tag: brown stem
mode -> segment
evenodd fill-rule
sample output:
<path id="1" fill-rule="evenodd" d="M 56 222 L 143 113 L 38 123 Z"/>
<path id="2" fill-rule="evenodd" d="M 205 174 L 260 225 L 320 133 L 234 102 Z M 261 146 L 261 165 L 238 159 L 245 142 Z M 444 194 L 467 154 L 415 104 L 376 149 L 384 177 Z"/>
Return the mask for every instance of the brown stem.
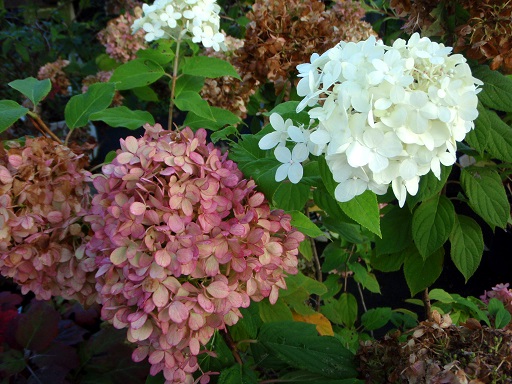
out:
<path id="1" fill-rule="evenodd" d="M 176 82 L 178 75 L 179 54 L 180 48 L 180 43 L 181 41 L 179 37 L 176 42 L 177 46 L 174 59 L 173 68 L 171 88 L 170 102 L 169 106 L 168 129 L 172 131 L 173 118 L 174 100 L 175 94 Z"/>
<path id="2" fill-rule="evenodd" d="M 225 332 L 220 332 L 231 351 L 235 359 L 238 364 L 243 365 L 243 363 L 240 355 L 238 352 L 237 347 L 230 334 L 229 333 L 229 332 L 227 328 Z"/>
<path id="3" fill-rule="evenodd" d="M 33 124 L 60 144 L 62 144 L 62 142 L 47 126 L 36 113 L 29 111 L 27 114 L 33 123 Z"/>
<path id="4" fill-rule="evenodd" d="M 432 321 L 433 320 L 431 307 L 431 303 L 430 301 L 428 288 L 425 288 L 423 295 L 423 299 L 425 314 L 428 321 Z"/>

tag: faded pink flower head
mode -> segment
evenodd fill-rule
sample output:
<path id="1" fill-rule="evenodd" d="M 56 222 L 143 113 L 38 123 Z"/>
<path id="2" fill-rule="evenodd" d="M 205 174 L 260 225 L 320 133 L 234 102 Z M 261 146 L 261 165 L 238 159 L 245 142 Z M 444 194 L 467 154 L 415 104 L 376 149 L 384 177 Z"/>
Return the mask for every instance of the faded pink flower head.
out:
<path id="1" fill-rule="evenodd" d="M 71 63 L 67 60 L 64 60 L 60 58 L 54 62 L 48 63 L 43 66 L 39 69 L 37 77 L 39 80 L 50 79 L 52 84 L 52 89 L 48 97 L 51 98 L 55 97 L 55 95 L 60 94 L 65 96 L 69 96 L 69 88 L 71 84 L 69 79 L 63 69 Z"/>
<path id="2" fill-rule="evenodd" d="M 112 163 L 103 167 L 103 175 L 94 177 L 94 185 L 98 192 L 93 199 L 91 216 L 86 218 L 94 233 L 86 251 L 98 264 L 97 287 L 103 304 L 102 317 L 118 328 L 128 327 L 128 340 L 139 344 L 133 355 L 135 362 L 149 357 L 152 375 L 162 371 L 168 383 L 193 383 L 193 374 L 199 367 L 197 358 L 215 331 L 236 323 L 241 316 L 239 308 L 249 306 L 251 300 L 259 301 L 268 296 L 272 304 L 277 301 L 279 288 L 286 288 L 285 273 L 297 274 L 298 247 L 304 236 L 290 226 L 290 216 L 281 211 L 271 211 L 262 193 L 256 191 L 254 181 L 244 179 L 237 165 L 206 141 L 206 131 L 198 130 L 195 134 L 188 128 L 178 132 L 166 131 L 158 124 L 154 126 L 147 125 L 143 138 L 129 137 L 121 141 L 121 147 Z M 202 382 L 208 382 L 207 372 Z"/>
<path id="3" fill-rule="evenodd" d="M 136 58 L 136 53 L 139 49 L 143 49 L 146 47 L 144 38 L 145 32 L 141 29 L 132 34 L 131 26 L 136 18 L 128 12 L 113 19 L 108 22 L 106 28 L 100 31 L 97 36 L 101 44 L 105 46 L 107 55 L 119 62 L 123 63 Z M 141 13 L 140 6 L 134 11 Z"/>
<path id="4" fill-rule="evenodd" d="M 93 304 L 96 299 L 94 271 L 95 267 L 94 260 L 84 257 L 85 249 L 84 240 L 86 236 L 82 228 L 82 216 L 86 214 L 90 198 L 86 179 L 89 174 L 83 167 L 89 162 L 83 155 L 77 155 L 68 148 L 44 137 L 27 138 L 24 147 L 12 141 L 7 151 L 0 147 L 0 272 L 3 276 L 12 278 L 21 288 L 23 295 L 32 290 L 38 299 L 47 300 L 52 296 L 61 296 L 66 299 L 75 299 L 84 304 Z"/>

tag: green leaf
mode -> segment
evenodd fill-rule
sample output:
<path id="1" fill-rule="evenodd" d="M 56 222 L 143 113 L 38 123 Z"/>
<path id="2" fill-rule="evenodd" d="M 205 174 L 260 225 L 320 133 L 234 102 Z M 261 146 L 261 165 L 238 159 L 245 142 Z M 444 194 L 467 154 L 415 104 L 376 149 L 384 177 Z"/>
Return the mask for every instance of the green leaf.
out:
<path id="1" fill-rule="evenodd" d="M 512 318 L 511 314 L 504 308 L 503 308 L 496 313 L 495 320 L 495 328 L 497 329 L 501 329 L 508 325 L 511 322 Z"/>
<path id="2" fill-rule="evenodd" d="M 380 213 L 376 194 L 368 190 L 362 194 L 353 198 L 353 199 L 348 202 L 339 203 L 339 205 L 345 214 L 358 223 L 380 237 L 381 237 L 380 222 Z"/>
<path id="3" fill-rule="evenodd" d="M 415 243 L 424 260 L 446 242 L 452 230 L 455 219 L 455 211 L 453 205 L 449 199 L 444 196 L 437 195 L 429 200 L 423 202 L 414 212 L 412 222 L 412 235 Z"/>
<path id="4" fill-rule="evenodd" d="M 90 115 L 108 108 L 113 99 L 115 90 L 115 84 L 111 83 L 97 83 L 91 85 L 86 93 L 74 96 L 70 99 L 65 108 L 64 114 L 67 126 L 71 129 L 84 126 L 88 123 Z"/>
<path id="5" fill-rule="evenodd" d="M 232 144 L 231 148 L 229 152 L 229 158 L 239 164 L 240 166 L 246 163 L 250 163 L 256 160 L 265 158 L 266 151 L 261 150 L 258 145 L 259 139 L 256 135 L 244 134 L 241 139 L 236 143 Z"/>
<path id="6" fill-rule="evenodd" d="M 474 123 L 476 127 L 467 134 L 465 139 L 469 145 L 482 155 L 487 148 L 487 144 L 489 140 L 489 132 L 492 128 L 488 110 L 479 102 L 477 107 L 479 113 L 477 118 Z"/>
<path id="7" fill-rule="evenodd" d="M 365 329 L 365 330 L 370 331 L 375 330 L 381 328 L 387 324 L 391 320 L 393 313 L 390 307 L 379 307 L 377 308 L 371 309 L 364 313 L 361 317 L 361 323 Z"/>
<path id="8" fill-rule="evenodd" d="M 288 183 L 280 183 L 274 194 L 272 198 L 275 207 L 288 211 L 296 210 L 299 211 L 303 209 L 305 205 L 309 198 L 309 193 L 310 189 L 307 185 L 300 183 L 296 184 Z"/>
<path id="9" fill-rule="evenodd" d="M 137 98 L 138 98 L 143 101 L 150 101 L 157 102 L 159 99 L 158 95 L 153 89 L 148 86 L 144 86 L 142 87 L 132 88 L 131 90 Z"/>
<path id="10" fill-rule="evenodd" d="M 153 83 L 162 77 L 165 73 L 162 67 L 154 61 L 145 59 L 136 59 L 123 64 L 115 69 L 110 81 L 111 82 L 116 83 L 116 90 L 124 90 L 147 86 L 148 85 Z"/>
<path id="11" fill-rule="evenodd" d="M 7 129 L 20 118 L 28 113 L 29 109 L 23 107 L 14 101 L 8 100 L 0 100 L 0 133 Z"/>
<path id="12" fill-rule="evenodd" d="M 113 70 L 119 66 L 121 64 L 114 59 L 109 56 L 105 53 L 98 55 L 95 60 L 95 62 L 99 70 L 104 71 L 109 71 Z"/>
<path id="13" fill-rule="evenodd" d="M 287 213 L 292 216 L 291 225 L 304 234 L 308 236 L 313 237 L 323 236 L 324 234 L 311 220 L 300 211 L 294 210 Z"/>
<path id="14" fill-rule="evenodd" d="M 380 224 L 380 213 L 376 195 L 368 190 L 361 195 L 357 196 L 349 202 L 339 203 L 338 204 L 342 211 L 349 217 L 367 229 L 381 237 Z M 324 158 L 320 157 L 318 160 L 319 170 L 321 177 L 325 187 L 334 200 L 334 191 L 337 185 L 333 178 L 331 171 L 330 171 Z"/>
<path id="15" fill-rule="evenodd" d="M 257 335 L 259 328 L 262 323 L 259 313 L 259 303 L 253 301 L 248 308 L 241 308 L 239 309 L 243 317 L 239 319 L 237 323 L 229 328 L 229 331 L 234 340 L 237 341 L 251 339 L 255 339 Z"/>
<path id="16" fill-rule="evenodd" d="M 254 371 L 247 367 L 237 364 L 227 369 L 223 369 L 219 377 L 218 384 L 257 384 L 258 382 L 257 378 Z"/>
<path id="17" fill-rule="evenodd" d="M 498 71 L 493 71 L 487 66 L 481 65 L 473 70 L 473 76 L 479 79 L 483 82 L 482 90 L 478 95 L 479 100 L 488 107 L 498 110 L 508 112 L 512 112 L 512 101 L 510 97 L 512 90 L 512 80 Z"/>
<path id="18" fill-rule="evenodd" d="M 438 180 L 436 176 L 431 172 L 425 175 L 420 178 L 419 188 L 417 194 L 414 196 L 408 196 L 407 199 L 408 206 L 412 208 L 419 202 L 427 200 L 438 194 L 442 189 L 445 185 L 451 172 L 452 168 L 451 166 L 445 166 L 441 165 L 441 180 Z"/>
<path id="19" fill-rule="evenodd" d="M 299 272 L 295 275 L 290 275 L 286 277 L 287 290 L 283 290 L 280 294 L 282 297 L 286 297 L 290 293 L 298 289 L 303 289 L 309 294 L 307 295 L 313 294 L 322 295 L 328 291 L 324 284 L 303 274 Z"/>
<path id="20" fill-rule="evenodd" d="M 365 267 L 358 263 L 349 263 L 348 265 L 350 270 L 354 271 L 354 277 L 355 281 L 361 284 L 365 288 L 374 293 L 381 293 L 379 284 L 374 274 L 369 272 Z"/>
<path id="21" fill-rule="evenodd" d="M 116 159 L 117 154 L 116 151 L 109 151 L 106 155 L 105 157 L 104 164 L 108 164 L 112 162 L 115 157 Z"/>
<path id="22" fill-rule="evenodd" d="M 343 347 L 341 343 L 336 338 L 328 336 L 318 336 L 316 325 L 299 322 L 277 322 L 275 323 L 267 323 L 262 326 L 258 339 L 259 343 L 265 347 L 271 355 L 286 363 L 293 368 L 307 371 L 312 373 L 316 373 L 329 378 L 342 379 L 353 378 L 357 377 L 357 372 L 354 366 L 353 355 L 350 351 Z"/>
<path id="23" fill-rule="evenodd" d="M 469 217 L 461 215 L 456 215 L 454 226 L 450 236 L 451 250 L 450 252 L 452 260 L 457 268 L 463 275 L 467 283 L 468 279 L 472 276 L 479 266 L 484 250 L 484 243 L 482 231 L 478 223 Z"/>
<path id="24" fill-rule="evenodd" d="M 339 242 L 333 241 L 326 246 L 322 253 L 323 262 L 322 263 L 322 272 L 327 273 L 334 270 L 339 270 L 343 268 L 348 259 L 349 255 Z"/>
<path id="25" fill-rule="evenodd" d="M 172 61 L 175 56 L 174 52 L 170 49 L 165 52 L 160 51 L 156 49 L 143 49 L 145 50 L 140 49 L 136 54 L 139 59 L 149 60 L 163 66 L 167 64 Z"/>
<path id="26" fill-rule="evenodd" d="M 192 111 L 188 113 L 182 126 L 187 126 L 194 130 L 201 128 L 205 128 L 210 130 L 215 131 L 228 125 L 236 125 L 240 123 L 241 119 L 236 115 L 231 112 L 221 108 L 215 107 L 209 107 L 215 121 L 210 118 L 199 116 Z"/>
<path id="27" fill-rule="evenodd" d="M 50 79 L 38 80 L 32 77 L 21 80 L 16 80 L 9 83 L 8 84 L 10 87 L 16 89 L 29 99 L 35 107 L 44 97 L 46 97 L 51 90 L 52 85 Z"/>
<path id="28" fill-rule="evenodd" d="M 405 254 L 403 251 L 399 251 L 399 252 L 391 254 L 384 254 L 378 255 L 375 253 L 372 254 L 371 259 L 371 263 L 372 267 L 380 271 L 385 272 L 391 272 L 398 271 L 401 267 L 405 259 Z"/>
<path id="29" fill-rule="evenodd" d="M 326 228 L 330 231 L 339 234 L 340 238 L 356 244 L 362 243 L 366 241 L 366 237 L 363 237 L 361 230 L 361 226 L 358 224 L 354 224 L 343 221 L 343 217 L 336 218 L 328 216 L 322 218 L 322 222 Z"/>
<path id="30" fill-rule="evenodd" d="M 196 115 L 205 119 L 215 121 L 210 105 L 196 92 L 190 91 L 183 91 L 176 97 L 174 101 L 176 106 L 182 111 L 191 111 Z"/>
<path id="31" fill-rule="evenodd" d="M 300 255 L 304 257 L 307 261 L 311 261 L 313 258 L 313 252 L 312 247 L 316 245 L 312 245 L 312 239 L 308 237 L 306 237 L 299 245 L 299 251 Z"/>
<path id="32" fill-rule="evenodd" d="M 498 173 L 492 169 L 477 167 L 468 167 L 461 170 L 461 184 L 463 189 L 469 200 L 469 204 L 474 211 L 480 216 L 494 229 L 496 226 L 505 228 L 510 215 L 509 209 L 510 209 L 505 189 Z"/>
<path id="33" fill-rule="evenodd" d="M 512 128 L 507 124 L 493 111 L 488 111 L 487 109 L 486 114 L 489 121 L 490 125 L 486 127 L 485 133 L 488 135 L 486 149 L 489 154 L 495 158 L 512 163 Z"/>
<path id="34" fill-rule="evenodd" d="M 411 213 L 406 209 L 402 209 L 394 205 L 390 210 L 386 212 L 381 220 L 382 238 L 375 239 L 376 255 L 397 253 L 408 247 L 412 240 L 412 234 L 411 230 L 412 218 Z"/>
<path id="35" fill-rule="evenodd" d="M 293 316 L 291 311 L 281 297 L 279 298 L 275 304 L 271 304 L 268 299 L 264 299 L 258 303 L 259 312 L 261 320 L 265 323 L 283 321 L 289 321 L 293 320 Z"/>
<path id="36" fill-rule="evenodd" d="M 102 121 L 113 127 L 123 127 L 134 130 L 142 126 L 147 123 L 154 125 L 155 123 L 153 116 L 149 112 L 140 110 L 131 110 L 127 107 L 121 106 L 122 107 L 109 108 L 99 112 L 94 113 L 89 116 L 89 119 L 93 121 Z"/>
<path id="37" fill-rule="evenodd" d="M 487 308 L 489 313 L 491 316 L 495 316 L 498 312 L 499 311 L 505 309 L 503 302 L 495 298 L 491 298 L 489 301 Z"/>
<path id="38" fill-rule="evenodd" d="M 231 125 L 212 133 L 210 136 L 211 141 L 215 144 L 216 143 L 221 140 L 226 140 L 229 136 L 234 135 L 238 135 L 238 131 L 237 127 Z"/>
<path id="39" fill-rule="evenodd" d="M 353 384 L 364 384 L 365 382 L 361 380 L 353 378 L 347 379 L 330 379 L 323 376 L 305 371 L 295 371 L 280 376 L 279 378 L 280 382 L 294 384 Z"/>
<path id="40" fill-rule="evenodd" d="M 350 293 L 343 292 L 340 296 L 338 300 L 334 299 L 327 299 L 324 304 L 320 309 L 321 313 L 334 323 L 343 325 L 349 328 L 352 328 L 357 318 L 358 310 L 358 306 L 357 299 Z"/>
<path id="41" fill-rule="evenodd" d="M 439 301 L 443 303 L 449 304 L 454 302 L 454 298 L 447 292 L 441 289 L 432 289 L 429 293 L 429 297 L 431 300 L 435 300 Z"/>
<path id="42" fill-rule="evenodd" d="M 412 296 L 433 284 L 441 274 L 443 267 L 444 253 L 444 249 L 441 248 L 432 254 L 425 260 L 423 258 L 415 247 L 409 247 L 406 251 L 406 257 L 404 263 L 404 274 Z"/>
<path id="43" fill-rule="evenodd" d="M 182 75 L 176 80 L 175 91 L 175 97 L 177 97 L 181 92 L 186 91 L 190 91 L 194 92 L 199 93 L 203 87 L 205 82 L 203 77 L 187 75 Z"/>
<path id="44" fill-rule="evenodd" d="M 241 79 L 236 70 L 229 62 L 217 58 L 205 56 L 196 56 L 187 59 L 181 68 L 182 73 L 188 75 L 215 78 L 225 76 L 230 76 L 240 80 Z"/>

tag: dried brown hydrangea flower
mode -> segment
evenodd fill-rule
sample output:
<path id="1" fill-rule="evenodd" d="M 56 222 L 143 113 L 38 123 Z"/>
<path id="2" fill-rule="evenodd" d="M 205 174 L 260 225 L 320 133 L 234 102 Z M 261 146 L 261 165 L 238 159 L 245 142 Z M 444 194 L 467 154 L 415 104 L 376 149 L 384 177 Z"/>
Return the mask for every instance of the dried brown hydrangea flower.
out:
<path id="1" fill-rule="evenodd" d="M 512 2 L 508 1 L 488 0 L 479 1 L 465 0 L 460 1 L 450 0 L 442 3 L 432 0 L 425 1 L 391 0 L 390 5 L 396 15 L 404 20 L 403 28 L 408 34 L 419 30 L 423 36 L 440 36 L 449 45 L 453 45 L 455 52 L 464 53 L 467 58 L 476 60 L 482 63 L 489 62 L 491 69 L 501 71 L 508 74 L 512 72 Z M 455 19 L 458 24 L 453 27 L 448 19 L 449 15 L 457 15 Z M 466 21 L 460 21 L 462 17 Z"/>
<path id="2" fill-rule="evenodd" d="M 332 8 L 327 9 L 322 1 L 296 0 L 285 1 L 263 0 L 256 0 L 247 16 L 251 21 L 247 26 L 244 46 L 237 53 L 241 67 L 242 74 L 250 73 L 258 80 L 263 83 L 267 81 L 273 82 L 277 93 L 281 92 L 295 72 L 295 66 L 308 61 L 311 55 L 316 52 L 323 52 L 335 45 L 340 41 L 355 41 L 365 40 L 370 36 L 375 34 L 370 24 L 361 20 L 365 13 L 359 3 L 348 0 L 336 0 Z"/>
<path id="3" fill-rule="evenodd" d="M 206 78 L 204 86 L 201 92 L 201 96 L 213 106 L 225 109 L 230 111 L 243 119 L 247 116 L 247 111 L 246 106 L 249 100 L 250 96 L 254 94 L 260 82 L 252 77 L 251 73 L 245 73 L 241 81 L 230 76 L 225 76 L 213 79 Z M 239 73 L 240 62 L 237 55 L 238 50 L 243 49 L 244 41 L 230 36 L 226 36 L 225 43 L 227 47 L 227 51 L 215 51 L 210 48 L 206 50 L 206 54 L 211 57 L 216 57 L 228 61 L 237 68 Z"/>
<path id="4" fill-rule="evenodd" d="M 23 146 L 17 142 L 9 142 L 7 151 L 0 145 L 0 272 L 3 276 L 12 278 L 21 288 L 23 295 L 32 290 L 38 299 L 48 300 L 52 296 L 60 296 L 66 299 L 75 299 L 84 304 L 92 304 L 96 300 L 94 260 L 84 257 L 86 233 L 84 233 L 82 218 L 85 214 L 90 201 L 89 188 L 86 181 L 90 174 L 83 169 L 89 161 L 84 155 L 77 155 L 68 148 L 46 137 L 38 138 L 28 138 Z"/>
<path id="5" fill-rule="evenodd" d="M 465 51 L 467 57 L 482 62 L 490 61 L 490 68 L 494 70 L 500 69 L 503 73 L 512 74 L 512 3 L 509 1 L 485 0 L 476 2 L 466 0 L 462 2 L 464 7 L 469 13 L 469 18 L 468 23 L 457 28 L 458 36 L 455 46 L 455 51 Z"/>

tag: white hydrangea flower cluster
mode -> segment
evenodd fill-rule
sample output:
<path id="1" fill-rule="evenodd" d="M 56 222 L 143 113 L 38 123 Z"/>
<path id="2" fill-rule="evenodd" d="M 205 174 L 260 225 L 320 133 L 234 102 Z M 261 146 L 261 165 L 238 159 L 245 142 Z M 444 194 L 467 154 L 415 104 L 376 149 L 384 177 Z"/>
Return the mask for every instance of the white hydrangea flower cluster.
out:
<path id="1" fill-rule="evenodd" d="M 201 42 L 205 48 L 212 48 L 216 51 L 222 50 L 226 50 L 224 42 L 225 35 L 219 31 L 220 25 L 220 7 L 215 0 L 156 0 L 152 5 L 144 4 L 142 5 L 143 16 L 136 20 L 132 27 L 134 32 L 142 28 L 146 33 L 145 38 L 148 42 L 164 38 L 180 39 L 189 37 L 195 43 Z"/>
<path id="2" fill-rule="evenodd" d="M 309 117 L 319 122 L 314 128 L 296 127 L 291 120 L 286 122 L 276 115 L 271 115 L 271 124 L 275 131 L 263 137 L 259 144 L 262 149 L 277 147 L 275 151 L 276 158 L 285 164 L 277 170 L 276 181 L 287 177 L 296 184 L 302 177 L 301 161 L 307 159 L 310 153 L 317 156 L 323 154 L 336 182 L 335 198 L 345 203 L 368 189 L 378 194 L 385 194 L 390 184 L 400 206 L 404 205 L 407 193 L 413 195 L 417 194 L 420 177 L 431 171 L 440 180 L 441 164 L 450 166 L 456 161 L 456 142 L 461 141 L 473 127 L 478 114 L 477 108 L 480 80 L 473 77 L 464 57 L 459 54 L 450 55 L 452 48 L 434 42 L 416 33 L 407 41 L 399 39 L 390 47 L 372 37 L 359 43 L 343 42 L 321 55 L 312 54 L 311 62 L 297 66 L 299 73 L 298 94 L 305 97 L 297 108 L 297 113 L 310 106 Z M 285 149 L 287 141 L 294 143 L 293 150 Z"/>

